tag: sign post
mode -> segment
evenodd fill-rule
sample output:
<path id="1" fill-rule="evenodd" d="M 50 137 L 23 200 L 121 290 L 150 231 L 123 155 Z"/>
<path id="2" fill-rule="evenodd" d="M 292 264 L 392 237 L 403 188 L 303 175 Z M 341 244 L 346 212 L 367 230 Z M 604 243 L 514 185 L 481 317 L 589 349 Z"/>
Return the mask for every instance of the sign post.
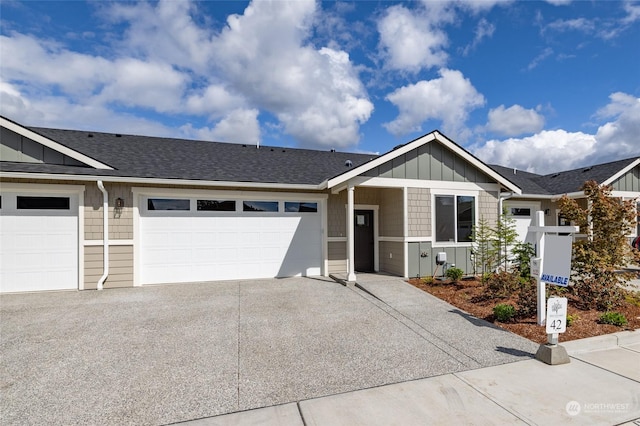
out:
<path id="1" fill-rule="evenodd" d="M 558 344 L 558 331 L 554 332 L 553 326 L 550 330 L 549 318 L 549 309 L 545 310 L 546 288 L 546 283 L 567 287 L 569 283 L 571 266 L 571 258 L 572 234 L 579 232 L 579 227 L 571 226 L 544 226 L 544 212 L 539 210 L 534 218 L 534 224 L 528 228 L 529 234 L 533 234 L 535 241 L 536 257 L 531 260 L 531 274 L 536 278 L 537 286 L 537 323 L 541 326 L 545 325 L 545 318 L 547 325 L 547 344 L 539 347 L 536 358 L 548 364 L 553 365 L 568 363 L 569 359 L 565 349 Z M 566 325 L 566 299 L 564 299 L 564 319 L 562 323 Z M 551 321 L 560 320 L 558 310 Z M 555 300 L 553 306 L 558 307 L 557 303 L 562 303 Z M 557 327 L 558 322 L 552 324 Z"/>

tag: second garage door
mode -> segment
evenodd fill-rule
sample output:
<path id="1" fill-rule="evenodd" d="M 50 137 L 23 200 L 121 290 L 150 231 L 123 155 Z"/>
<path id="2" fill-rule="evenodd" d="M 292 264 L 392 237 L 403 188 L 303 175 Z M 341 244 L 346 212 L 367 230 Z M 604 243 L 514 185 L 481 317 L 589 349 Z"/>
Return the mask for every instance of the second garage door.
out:
<path id="1" fill-rule="evenodd" d="M 231 200 L 218 199 L 141 197 L 140 216 L 140 284 L 149 284 L 280 277 L 293 276 L 312 276 L 321 274 L 322 248 L 321 215 L 318 202 Z"/>

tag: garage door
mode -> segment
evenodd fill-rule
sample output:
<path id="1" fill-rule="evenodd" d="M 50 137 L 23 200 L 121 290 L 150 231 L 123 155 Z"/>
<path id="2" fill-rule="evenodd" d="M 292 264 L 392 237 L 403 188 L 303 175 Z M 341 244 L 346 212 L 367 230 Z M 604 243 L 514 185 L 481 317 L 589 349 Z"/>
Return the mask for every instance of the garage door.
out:
<path id="1" fill-rule="evenodd" d="M 77 195 L 66 195 L 7 193 L 2 192 L 0 202 L 0 292 L 12 292 L 78 289 L 78 202 Z"/>
<path id="2" fill-rule="evenodd" d="M 140 280 L 142 284 L 148 284 L 279 277 L 320 275 L 322 260 L 321 215 L 318 202 L 239 200 L 195 198 L 175 198 L 141 197 L 140 220 Z"/>

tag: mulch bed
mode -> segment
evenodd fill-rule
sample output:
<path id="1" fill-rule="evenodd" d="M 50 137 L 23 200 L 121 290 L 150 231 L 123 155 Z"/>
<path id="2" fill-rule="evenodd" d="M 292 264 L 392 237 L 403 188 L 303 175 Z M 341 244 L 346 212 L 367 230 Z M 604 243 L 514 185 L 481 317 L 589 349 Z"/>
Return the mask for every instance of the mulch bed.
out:
<path id="1" fill-rule="evenodd" d="M 474 316 L 485 320 L 537 343 L 546 343 L 547 337 L 544 326 L 537 325 L 535 316 L 529 318 L 517 319 L 508 323 L 502 323 L 495 320 L 493 313 L 493 307 L 501 303 L 509 303 L 517 307 L 517 297 L 486 300 L 486 291 L 484 286 L 479 280 L 463 280 L 454 283 L 445 281 L 435 281 L 429 284 L 420 279 L 409 279 L 409 283 L 420 289 L 429 293 Z M 607 334 L 625 330 L 634 330 L 640 328 L 640 306 L 626 301 L 614 311 L 624 314 L 629 324 L 622 327 L 606 324 L 597 323 L 602 312 L 595 310 L 581 310 L 572 305 L 570 300 L 568 308 L 568 315 L 577 315 L 578 317 L 559 338 L 560 342 Z"/>

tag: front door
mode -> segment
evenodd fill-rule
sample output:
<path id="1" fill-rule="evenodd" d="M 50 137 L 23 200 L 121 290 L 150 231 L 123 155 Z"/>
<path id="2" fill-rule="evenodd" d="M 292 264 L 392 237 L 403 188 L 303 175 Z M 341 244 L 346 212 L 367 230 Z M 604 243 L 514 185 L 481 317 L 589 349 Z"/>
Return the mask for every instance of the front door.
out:
<path id="1" fill-rule="evenodd" d="M 355 257 L 354 261 L 355 270 L 361 272 L 374 272 L 374 225 L 373 220 L 374 216 L 372 210 L 355 210 L 354 219 L 355 220 L 354 245 Z"/>

